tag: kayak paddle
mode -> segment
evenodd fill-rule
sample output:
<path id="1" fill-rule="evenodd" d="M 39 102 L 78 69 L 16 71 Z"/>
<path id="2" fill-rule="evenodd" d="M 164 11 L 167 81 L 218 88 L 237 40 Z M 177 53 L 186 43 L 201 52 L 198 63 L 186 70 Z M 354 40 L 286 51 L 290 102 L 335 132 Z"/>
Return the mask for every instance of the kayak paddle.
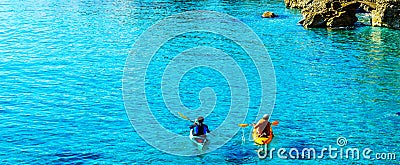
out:
<path id="1" fill-rule="evenodd" d="M 253 125 L 251 124 L 238 124 L 238 126 L 244 128 L 250 125 Z M 278 125 L 279 123 L 279 121 L 273 121 L 271 124 L 274 126 Z"/>
<path id="2" fill-rule="evenodd" d="M 178 112 L 179 116 L 181 116 L 183 118 L 192 122 L 195 122 L 193 121 L 186 116 L 185 117 L 182 113 Z"/>

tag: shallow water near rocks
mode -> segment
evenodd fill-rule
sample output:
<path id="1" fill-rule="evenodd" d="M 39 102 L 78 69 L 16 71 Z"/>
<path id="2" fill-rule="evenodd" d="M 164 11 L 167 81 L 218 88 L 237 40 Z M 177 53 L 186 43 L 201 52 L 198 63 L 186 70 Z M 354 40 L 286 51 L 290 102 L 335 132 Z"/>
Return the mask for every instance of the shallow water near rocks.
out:
<path id="1" fill-rule="evenodd" d="M 29 0 L 24 2 L 16 1 L 5 1 L 0 4 L 0 86 L 0 138 L 0 159 L 2 164 L 94 164 L 131 163 L 144 164 L 178 163 L 193 164 L 212 164 L 321 163 L 325 164 L 348 163 L 355 160 L 340 159 L 290 160 L 276 158 L 260 160 L 255 152 L 258 148 L 249 139 L 250 128 L 245 129 L 246 142 L 243 143 L 241 130 L 225 145 L 213 152 L 193 157 L 182 157 L 163 153 L 143 141 L 133 129 L 125 112 L 122 94 L 122 80 L 125 61 L 134 42 L 148 27 L 167 16 L 190 10 L 212 10 L 232 15 L 251 27 L 264 43 L 275 68 L 277 92 L 272 120 L 280 120 L 280 125 L 274 128 L 275 137 L 269 148 L 314 148 L 321 149 L 330 145 L 338 147 L 336 141 L 339 136 L 347 138 L 347 147 L 371 148 L 376 152 L 395 152 L 399 155 L 399 114 L 400 31 L 366 26 L 348 30 L 305 29 L 296 23 L 302 18 L 299 11 L 286 9 L 282 1 L 209 1 L 205 2 L 141 1 L 66 1 L 50 2 Z M 214 71 L 200 68 L 183 76 L 181 97 L 183 104 L 194 109 L 199 106 L 198 91 L 205 86 L 211 86 L 219 97 L 214 112 L 205 119 L 211 130 L 217 127 L 226 116 L 229 97 L 229 88 L 221 75 Z M 251 96 L 250 108 L 246 123 L 255 122 L 259 94 L 256 77 L 249 80 Z M 189 134 L 187 127 L 191 122 L 173 117 L 165 127 L 176 133 Z M 156 88 L 151 88 L 147 96 L 154 99 L 152 106 L 158 108 L 153 112 L 157 116 L 168 115 L 157 100 L 159 96 Z M 199 43 L 221 45 L 231 42 L 210 34 L 199 34 L 205 36 Z M 152 66 L 162 68 L 167 60 L 173 57 L 160 51 Z M 184 37 L 168 42 L 164 50 L 180 51 Z M 239 60 L 246 72 L 252 77 L 255 73 L 245 56 Z M 355 162 L 362 164 L 378 163 L 389 164 L 398 163 L 398 160 L 361 160 Z M 156 71 L 149 73 L 149 83 L 157 87 L 160 75 Z M 261 19 L 260 15 L 266 10 L 275 12 L 280 17 L 273 19 Z M 184 46 L 194 46 L 199 42 L 193 41 Z M 236 46 L 227 51 L 236 52 Z"/>

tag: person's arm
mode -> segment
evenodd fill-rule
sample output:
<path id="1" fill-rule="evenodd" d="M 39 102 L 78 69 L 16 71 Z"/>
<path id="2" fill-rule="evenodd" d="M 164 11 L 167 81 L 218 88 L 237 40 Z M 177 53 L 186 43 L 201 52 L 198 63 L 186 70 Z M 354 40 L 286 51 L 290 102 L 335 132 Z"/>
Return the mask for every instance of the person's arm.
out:
<path id="1" fill-rule="evenodd" d="M 194 124 L 190 126 L 190 129 L 194 128 L 195 126 L 196 128 L 196 124 Z"/>
<path id="2" fill-rule="evenodd" d="M 205 125 L 206 129 L 207 129 L 207 133 L 210 133 L 210 131 L 207 125 Z"/>
<path id="3" fill-rule="evenodd" d="M 257 124 L 253 124 L 253 126 L 255 129 L 259 127 L 260 123 L 259 121 Z"/>

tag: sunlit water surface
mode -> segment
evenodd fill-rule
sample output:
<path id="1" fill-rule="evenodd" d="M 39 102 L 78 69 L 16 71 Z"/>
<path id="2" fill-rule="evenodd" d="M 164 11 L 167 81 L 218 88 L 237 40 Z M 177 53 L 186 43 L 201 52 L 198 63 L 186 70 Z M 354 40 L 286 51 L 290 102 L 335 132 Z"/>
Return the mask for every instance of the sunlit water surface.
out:
<path id="1" fill-rule="evenodd" d="M 253 29 L 265 44 L 275 68 L 277 88 L 276 102 L 271 120 L 280 120 L 280 125 L 274 128 L 275 137 L 269 148 L 314 148 L 321 149 L 330 145 L 338 147 L 335 140 L 340 136 L 347 137 L 348 143 L 345 147 L 373 148 L 375 152 L 399 152 L 400 116 L 396 115 L 400 110 L 399 92 L 400 54 L 400 31 L 374 27 L 358 27 L 354 30 L 305 29 L 297 24 L 301 17 L 300 11 L 286 9 L 282 1 L 198 1 L 194 2 L 168 1 L 157 2 L 131 1 L 63 1 L 53 2 L 29 1 L 3 1 L 0 5 L 0 140 L 0 164 L 35 164 L 118 163 L 159 164 L 163 163 L 208 164 L 325 163 L 351 163 L 345 159 L 287 160 L 277 158 L 260 160 L 255 152 L 258 148 L 249 139 L 250 127 L 244 130 L 246 140 L 243 144 L 241 131 L 225 145 L 214 152 L 194 157 L 182 157 L 163 153 L 143 141 L 132 127 L 125 112 L 122 91 L 122 80 L 125 61 L 133 44 L 140 34 L 153 24 L 170 15 L 193 10 L 212 10 L 229 14 L 239 19 Z M 219 47 L 230 53 L 241 65 L 248 76 L 251 98 L 249 113 L 246 122 L 250 123 L 255 121 L 260 93 L 254 68 L 243 51 L 234 46 L 223 46 L 232 42 L 218 35 L 193 33 L 188 36 L 203 36 L 197 40 L 191 40 L 181 36 L 169 41 L 156 55 L 152 64 L 154 68 L 162 69 L 174 55 L 162 52 L 179 52 L 191 47 L 202 45 Z M 226 116 L 230 98 L 229 87 L 223 76 L 212 70 L 199 68 L 187 74 L 182 79 L 181 98 L 184 105 L 193 109 L 199 107 L 198 92 L 205 86 L 212 87 L 219 97 L 214 112 L 206 118 L 211 129 L 217 127 Z M 168 116 L 160 119 L 166 128 L 183 135 L 188 134 L 187 126 L 191 123 L 171 115 L 163 107 L 159 89 L 161 74 L 156 69 L 148 72 L 148 84 L 152 86 L 147 93 L 156 116 Z M 260 15 L 266 10 L 276 12 L 280 17 L 272 19 L 261 19 Z M 357 160 L 361 164 L 376 163 L 392 164 L 398 161 Z"/>

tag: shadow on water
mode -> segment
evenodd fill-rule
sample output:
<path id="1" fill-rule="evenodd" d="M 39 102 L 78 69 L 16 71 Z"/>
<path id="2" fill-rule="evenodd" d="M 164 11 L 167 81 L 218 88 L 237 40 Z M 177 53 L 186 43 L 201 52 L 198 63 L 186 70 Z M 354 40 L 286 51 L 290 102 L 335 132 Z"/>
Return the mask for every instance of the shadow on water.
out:
<path id="1" fill-rule="evenodd" d="M 233 164 L 248 164 L 255 163 L 257 160 L 258 159 L 257 154 L 255 150 L 257 150 L 258 149 L 254 146 L 246 144 L 247 145 L 242 145 L 238 143 L 238 144 L 227 145 L 225 150 L 224 157 L 225 161 L 230 163 Z"/>
<path id="2" fill-rule="evenodd" d="M 69 151 L 65 151 L 63 152 L 54 154 L 54 156 L 58 159 L 52 162 L 67 163 L 74 163 L 79 164 L 89 160 L 96 160 L 102 157 L 100 154 L 90 153 L 74 153 Z"/>
<path id="3" fill-rule="evenodd" d="M 279 15 L 279 13 L 276 17 L 272 18 L 263 18 L 263 20 L 276 20 L 287 19 L 291 17 L 287 15 Z M 260 18 L 262 18 L 261 15 Z"/>

